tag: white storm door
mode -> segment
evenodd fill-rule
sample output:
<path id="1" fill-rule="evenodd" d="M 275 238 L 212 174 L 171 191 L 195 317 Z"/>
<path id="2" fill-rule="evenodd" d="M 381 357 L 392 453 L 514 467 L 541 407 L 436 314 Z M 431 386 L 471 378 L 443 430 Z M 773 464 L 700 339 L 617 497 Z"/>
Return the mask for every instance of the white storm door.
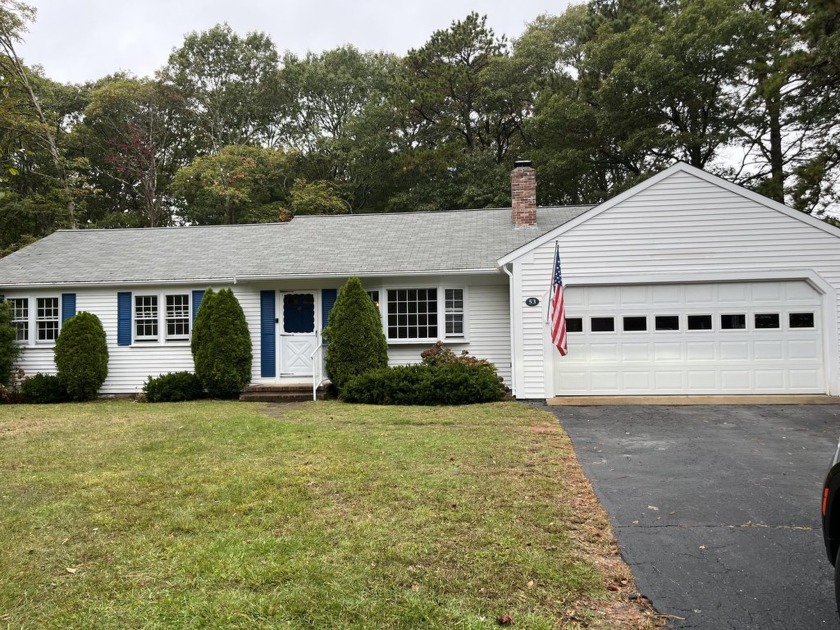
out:
<path id="1" fill-rule="evenodd" d="M 280 293 L 280 370 L 281 376 L 311 376 L 313 372 L 312 353 L 315 349 L 318 342 L 316 323 L 316 297 L 314 292 Z"/>

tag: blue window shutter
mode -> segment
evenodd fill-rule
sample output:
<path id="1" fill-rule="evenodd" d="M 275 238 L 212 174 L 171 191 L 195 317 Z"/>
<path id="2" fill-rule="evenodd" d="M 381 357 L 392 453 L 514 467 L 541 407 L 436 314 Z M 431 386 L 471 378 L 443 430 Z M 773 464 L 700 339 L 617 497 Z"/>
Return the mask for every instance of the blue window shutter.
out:
<path id="1" fill-rule="evenodd" d="M 322 289 L 322 329 L 327 327 L 329 314 L 333 307 L 337 298 L 337 289 Z M 326 345 L 326 341 L 324 341 L 324 345 Z"/>
<path id="2" fill-rule="evenodd" d="M 76 293 L 63 293 L 61 296 L 61 318 L 62 324 L 67 320 L 75 316 L 76 312 Z"/>
<path id="3" fill-rule="evenodd" d="M 275 290 L 261 290 L 260 295 L 261 312 L 260 325 L 261 369 L 261 377 L 276 377 L 276 335 Z"/>
<path id="4" fill-rule="evenodd" d="M 193 290 L 192 293 L 192 321 L 194 322 L 198 312 L 200 304 L 203 298 L 205 291 L 203 290 Z"/>
<path id="5" fill-rule="evenodd" d="M 118 345 L 123 346 L 127 346 L 131 345 L 132 331 L 132 292 L 117 292 L 118 312 Z"/>

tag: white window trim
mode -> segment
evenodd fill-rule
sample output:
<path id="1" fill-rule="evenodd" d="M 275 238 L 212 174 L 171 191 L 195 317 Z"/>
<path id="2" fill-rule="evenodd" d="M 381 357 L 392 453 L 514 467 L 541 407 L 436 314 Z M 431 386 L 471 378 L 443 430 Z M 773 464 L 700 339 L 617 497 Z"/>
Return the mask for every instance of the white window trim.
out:
<path id="1" fill-rule="evenodd" d="M 182 292 L 176 291 L 154 292 L 140 292 L 132 294 L 132 347 L 154 347 L 158 345 L 165 345 L 182 346 L 190 344 L 194 323 L 192 315 L 193 304 L 192 291 L 188 290 Z M 187 307 L 189 331 L 188 335 L 168 335 L 166 304 L 166 297 L 176 295 L 187 295 Z M 157 297 L 157 336 L 137 336 L 137 320 L 136 301 L 137 297 Z"/>
<path id="2" fill-rule="evenodd" d="M 143 344 L 152 343 L 161 341 L 160 328 L 161 310 L 160 306 L 161 302 L 160 295 L 155 293 L 134 293 L 132 296 L 132 333 L 134 341 Z M 149 317 L 139 318 L 137 308 L 138 299 L 144 298 L 155 298 L 155 318 Z M 152 335 L 138 335 L 137 330 L 138 324 L 141 321 L 156 321 L 157 325 L 156 334 Z"/>
<path id="3" fill-rule="evenodd" d="M 7 294 L 3 297 L 6 301 L 22 299 L 27 300 L 28 313 L 27 318 L 28 339 L 14 342 L 18 345 L 24 348 L 47 348 L 54 347 L 58 336 L 63 325 L 62 316 L 62 303 L 60 294 L 25 294 L 23 295 Z M 38 341 L 38 321 L 56 321 L 54 320 L 39 320 L 37 316 L 37 299 L 50 298 L 58 300 L 58 316 L 57 320 L 58 324 L 56 339 Z"/>
<path id="4" fill-rule="evenodd" d="M 10 307 L 10 313 L 13 317 L 14 313 L 11 309 L 11 301 L 16 300 L 26 300 L 26 310 L 27 314 L 25 319 L 11 319 L 11 323 L 17 328 L 16 324 L 20 322 L 25 322 L 26 326 L 26 339 L 19 340 L 15 338 L 15 343 L 21 346 L 27 346 L 31 345 L 33 339 L 32 312 L 33 311 L 32 306 L 33 301 L 31 297 L 27 296 L 13 296 L 4 298 Z"/>
<path id="5" fill-rule="evenodd" d="M 192 296 L 191 291 L 184 293 L 166 293 L 163 297 L 162 321 L 163 329 L 163 336 L 166 340 L 175 341 L 186 341 L 190 340 L 193 328 L 192 315 Z M 167 298 L 175 296 L 186 296 L 187 300 L 186 305 L 186 318 L 188 330 L 187 334 L 169 334 L 169 323 Z M 171 318 L 175 321 L 180 320 L 185 318 Z M 161 330 L 159 323 L 159 331 Z"/>
<path id="6" fill-rule="evenodd" d="M 426 345 L 441 341 L 456 344 L 469 344 L 469 291 L 467 285 L 443 284 L 436 282 L 421 283 L 408 284 L 394 283 L 371 285 L 364 285 L 365 291 L 379 291 L 379 301 L 378 305 L 384 334 L 388 345 Z M 388 290 L 410 290 L 412 289 L 435 289 L 437 293 L 437 337 L 407 339 L 391 338 L 388 334 Z M 463 335 L 446 335 L 445 289 L 458 289 L 463 291 Z"/>
<path id="7" fill-rule="evenodd" d="M 37 296 L 34 300 L 34 318 L 35 326 L 30 332 L 30 336 L 36 345 L 42 346 L 55 345 L 60 332 L 62 323 L 61 318 L 61 300 L 60 296 L 46 295 L 48 296 Z M 55 300 L 57 305 L 55 318 L 43 319 L 38 317 L 38 300 Z M 56 322 L 56 329 L 55 338 L 42 340 L 40 339 L 38 324 L 44 322 Z"/>

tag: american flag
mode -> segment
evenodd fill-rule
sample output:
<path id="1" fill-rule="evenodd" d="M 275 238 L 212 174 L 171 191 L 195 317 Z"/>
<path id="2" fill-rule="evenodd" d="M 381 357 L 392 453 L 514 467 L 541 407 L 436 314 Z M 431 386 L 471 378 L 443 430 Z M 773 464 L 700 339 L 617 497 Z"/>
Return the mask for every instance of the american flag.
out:
<path id="1" fill-rule="evenodd" d="M 559 252 L 559 245 L 556 244 L 555 253 L 555 261 L 552 285 L 552 294 L 550 310 L 550 322 L 552 342 L 557 348 L 561 356 L 567 355 L 567 335 L 563 285 L 561 271 L 561 266 Z"/>

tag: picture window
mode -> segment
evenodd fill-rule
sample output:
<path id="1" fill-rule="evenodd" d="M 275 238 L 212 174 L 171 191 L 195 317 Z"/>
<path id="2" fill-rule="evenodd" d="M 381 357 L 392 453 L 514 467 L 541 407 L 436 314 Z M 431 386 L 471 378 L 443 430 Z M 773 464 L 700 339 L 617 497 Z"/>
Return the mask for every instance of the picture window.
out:
<path id="1" fill-rule="evenodd" d="M 387 330 L 389 339 L 433 339 L 438 337 L 438 313 L 437 288 L 422 288 L 420 289 L 388 289 L 387 294 Z"/>

